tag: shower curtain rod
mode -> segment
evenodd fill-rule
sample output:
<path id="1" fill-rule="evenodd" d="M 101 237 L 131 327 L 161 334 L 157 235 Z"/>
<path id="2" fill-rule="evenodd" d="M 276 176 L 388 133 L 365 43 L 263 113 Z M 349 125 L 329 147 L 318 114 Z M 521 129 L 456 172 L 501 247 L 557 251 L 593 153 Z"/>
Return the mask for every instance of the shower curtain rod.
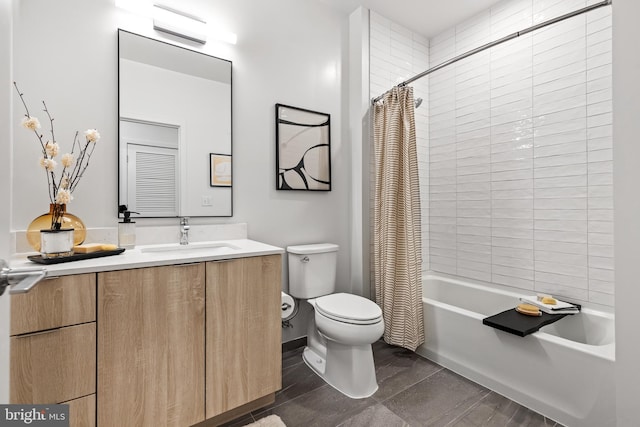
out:
<path id="1" fill-rule="evenodd" d="M 574 11 L 543 22 L 513 33 L 461 54 L 451 59 L 439 64 L 408 79 L 396 85 L 396 87 L 402 87 L 425 76 L 463 59 L 505 42 L 536 30 L 565 20 L 601 7 L 611 5 L 613 0 L 605 0 L 600 2 Z M 390 90 L 371 100 L 373 105 L 383 98 L 386 93 L 390 92 Z"/>

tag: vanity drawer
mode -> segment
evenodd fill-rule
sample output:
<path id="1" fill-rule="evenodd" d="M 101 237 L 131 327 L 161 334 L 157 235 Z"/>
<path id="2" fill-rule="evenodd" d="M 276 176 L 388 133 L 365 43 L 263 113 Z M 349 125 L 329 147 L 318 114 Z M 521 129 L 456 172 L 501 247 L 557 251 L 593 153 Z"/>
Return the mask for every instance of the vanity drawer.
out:
<path id="1" fill-rule="evenodd" d="M 44 280 L 29 292 L 22 294 L 15 294 L 11 296 L 11 322 L 10 335 L 16 335 L 90 322 L 96 319 L 95 309 L 96 305 L 96 273 L 65 276 Z"/>
<path id="2" fill-rule="evenodd" d="M 96 389 L 96 323 L 89 323 L 20 336 L 11 337 L 10 403 L 24 403 L 43 404 L 64 402 L 94 393 Z"/>
<path id="3" fill-rule="evenodd" d="M 95 427 L 96 421 L 96 394 L 91 394 L 91 395 L 65 402 L 61 402 L 69 405 L 69 427 Z"/>

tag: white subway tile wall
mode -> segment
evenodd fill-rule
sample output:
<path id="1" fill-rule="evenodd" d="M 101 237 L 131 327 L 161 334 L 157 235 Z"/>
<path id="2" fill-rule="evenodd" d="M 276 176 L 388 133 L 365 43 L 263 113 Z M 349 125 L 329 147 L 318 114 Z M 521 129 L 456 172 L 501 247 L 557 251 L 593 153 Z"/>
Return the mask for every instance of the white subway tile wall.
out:
<path id="1" fill-rule="evenodd" d="M 459 62 L 413 83 L 416 96 L 425 100 L 416 113 L 423 224 L 423 271 L 430 270 L 518 288 L 607 305 L 614 306 L 612 148 L 611 7 L 605 7 L 520 37 Z M 401 81 L 464 52 L 521 29 L 597 2 L 592 0 L 506 0 L 429 40 L 401 27 L 372 11 L 370 18 L 370 96 L 377 96 Z"/>
<path id="2" fill-rule="evenodd" d="M 372 98 L 382 94 L 397 84 L 429 68 L 429 40 L 425 37 L 404 28 L 376 13 L 371 10 L 370 15 L 370 93 Z M 429 270 L 429 193 L 429 93 L 428 78 L 414 82 L 414 98 L 423 98 L 423 103 L 415 110 L 416 126 L 417 149 L 419 160 L 419 172 L 421 196 L 423 271 Z M 371 150 L 372 155 L 370 159 L 370 214 L 373 219 L 375 181 L 374 180 L 374 167 L 373 150 Z M 373 255 L 373 237 L 372 237 L 370 252 Z M 370 275 L 373 279 L 373 269 Z"/>
<path id="3" fill-rule="evenodd" d="M 427 160 L 421 159 L 421 177 L 429 186 L 423 209 L 429 223 L 424 228 L 432 270 L 513 287 L 612 306 L 614 302 L 612 169 L 611 8 L 605 7 L 520 37 L 430 74 L 428 81 L 428 135 Z M 435 65 L 466 51 L 518 30 L 594 3 L 590 0 L 507 0 L 431 39 L 428 63 Z M 374 27 L 372 18 L 372 51 L 371 74 L 376 75 Z M 383 87 L 372 88 L 372 93 L 382 92 L 397 82 L 392 80 L 379 81 Z"/>

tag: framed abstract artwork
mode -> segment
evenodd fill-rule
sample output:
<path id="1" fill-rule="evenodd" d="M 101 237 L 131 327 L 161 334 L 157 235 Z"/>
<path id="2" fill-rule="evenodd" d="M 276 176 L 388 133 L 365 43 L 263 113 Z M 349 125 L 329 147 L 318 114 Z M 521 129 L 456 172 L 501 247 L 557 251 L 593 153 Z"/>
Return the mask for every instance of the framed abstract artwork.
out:
<path id="1" fill-rule="evenodd" d="M 210 187 L 232 187 L 232 182 L 231 155 L 210 153 Z"/>
<path id="2" fill-rule="evenodd" d="M 285 190 L 330 191 L 331 187 L 330 119 L 331 115 L 281 104 L 276 104 L 276 189 Z"/>

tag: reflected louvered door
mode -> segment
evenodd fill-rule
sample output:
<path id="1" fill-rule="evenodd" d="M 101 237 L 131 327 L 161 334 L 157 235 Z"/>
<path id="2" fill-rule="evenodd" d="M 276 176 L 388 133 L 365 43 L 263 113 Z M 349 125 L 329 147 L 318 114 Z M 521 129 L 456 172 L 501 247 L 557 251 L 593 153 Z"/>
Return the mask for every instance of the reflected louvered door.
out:
<path id="1" fill-rule="evenodd" d="M 133 144 L 128 144 L 128 179 L 129 209 L 138 213 L 143 216 L 178 216 L 178 150 L 172 148 L 156 147 Z"/>

